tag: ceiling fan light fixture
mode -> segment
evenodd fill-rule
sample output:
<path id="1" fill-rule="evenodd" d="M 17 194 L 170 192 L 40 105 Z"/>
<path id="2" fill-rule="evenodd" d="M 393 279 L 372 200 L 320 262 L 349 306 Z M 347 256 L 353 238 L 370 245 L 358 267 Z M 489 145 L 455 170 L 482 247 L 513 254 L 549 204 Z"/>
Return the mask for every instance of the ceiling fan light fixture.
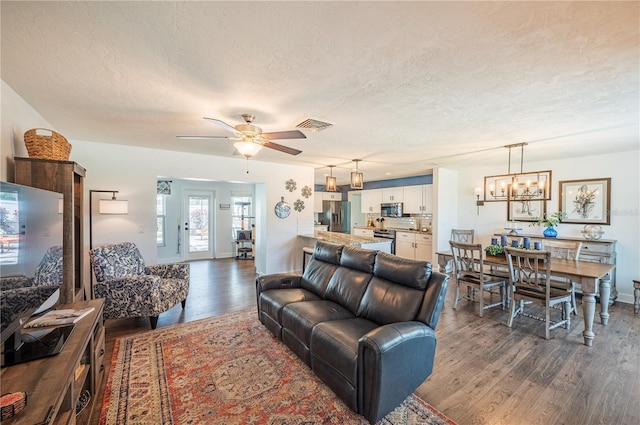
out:
<path id="1" fill-rule="evenodd" d="M 261 150 L 262 146 L 256 143 L 249 141 L 242 141 L 234 143 L 234 147 L 244 156 L 248 159 L 254 155 Z"/>
<path id="2" fill-rule="evenodd" d="M 336 167 L 333 165 L 329 165 L 330 171 L 330 176 L 326 176 L 325 191 L 330 192 L 336 192 L 337 190 L 337 178 L 332 176 L 332 171 L 333 167 Z"/>
<path id="3" fill-rule="evenodd" d="M 359 189 L 359 190 L 363 189 L 364 182 L 363 179 L 363 173 L 359 172 L 358 167 L 358 162 L 362 160 L 359 159 L 355 159 L 352 161 L 356 163 L 356 170 L 353 172 L 351 172 L 350 187 L 352 189 Z"/>

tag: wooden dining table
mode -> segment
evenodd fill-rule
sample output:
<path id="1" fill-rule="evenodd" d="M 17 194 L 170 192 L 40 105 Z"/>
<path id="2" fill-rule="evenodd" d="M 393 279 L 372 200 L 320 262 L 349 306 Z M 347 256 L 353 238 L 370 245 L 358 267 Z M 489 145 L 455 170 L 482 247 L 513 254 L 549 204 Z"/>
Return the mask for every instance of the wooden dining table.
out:
<path id="1" fill-rule="evenodd" d="M 615 264 L 609 264 L 552 258 L 550 264 L 552 276 L 567 278 L 581 285 L 584 322 L 585 327 L 583 334 L 585 345 L 592 346 L 594 337 L 593 324 L 595 313 L 596 296 L 599 292 L 601 309 L 600 316 L 602 325 L 607 326 L 610 315 L 608 311 L 611 286 L 610 272 L 615 268 Z M 453 260 L 453 254 L 449 251 L 437 251 L 439 269 L 448 275 L 452 269 L 450 265 Z M 485 254 L 483 260 L 485 265 L 508 268 L 507 256 L 493 256 Z"/>

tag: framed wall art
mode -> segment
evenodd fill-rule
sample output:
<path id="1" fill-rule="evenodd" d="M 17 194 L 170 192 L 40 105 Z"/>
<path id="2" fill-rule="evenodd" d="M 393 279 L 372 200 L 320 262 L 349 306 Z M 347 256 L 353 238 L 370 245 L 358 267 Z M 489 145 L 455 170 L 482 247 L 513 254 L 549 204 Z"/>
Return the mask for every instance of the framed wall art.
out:
<path id="1" fill-rule="evenodd" d="M 559 182 L 560 203 L 559 209 L 566 213 L 566 219 L 563 219 L 562 223 L 591 224 L 610 224 L 610 202 L 611 178 L 603 178 L 599 179 L 578 180 L 562 181 Z"/>
<path id="2" fill-rule="evenodd" d="M 510 221 L 535 222 L 538 218 L 542 217 L 546 211 L 546 201 L 542 200 L 518 200 L 520 201 L 511 200 L 507 202 L 508 215 L 507 218 Z"/>

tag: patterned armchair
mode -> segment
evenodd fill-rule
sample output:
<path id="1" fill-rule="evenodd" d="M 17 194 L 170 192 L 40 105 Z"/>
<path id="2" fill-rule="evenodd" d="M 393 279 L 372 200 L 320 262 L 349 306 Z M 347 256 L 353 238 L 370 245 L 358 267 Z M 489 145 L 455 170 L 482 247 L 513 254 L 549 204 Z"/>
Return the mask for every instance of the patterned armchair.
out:
<path id="1" fill-rule="evenodd" d="M 61 246 L 53 246 L 48 249 L 37 267 L 33 277 L 22 276 L 0 277 L 0 313 L 3 326 L 10 324 L 26 312 L 35 310 L 34 306 L 40 306 L 39 311 L 49 308 L 57 302 L 59 296 L 52 296 L 60 287 L 63 281 L 63 250 Z"/>
<path id="2" fill-rule="evenodd" d="M 180 302 L 184 309 L 189 288 L 189 265 L 185 263 L 163 264 L 146 267 L 143 258 L 134 243 L 127 242 L 117 244 L 101 246 L 90 250 L 90 260 L 96 279 L 94 286 L 94 297 L 105 299 L 104 318 L 111 319 L 133 317 L 149 317 L 152 329 L 156 328 L 159 314 L 168 310 Z"/>

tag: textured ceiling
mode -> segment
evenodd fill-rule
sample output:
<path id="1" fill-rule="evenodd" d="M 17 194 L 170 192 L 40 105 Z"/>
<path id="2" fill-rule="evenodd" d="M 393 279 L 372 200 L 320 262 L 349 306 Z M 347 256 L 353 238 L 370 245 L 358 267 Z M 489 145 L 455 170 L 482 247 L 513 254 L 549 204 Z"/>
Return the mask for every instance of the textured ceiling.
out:
<path id="1" fill-rule="evenodd" d="M 434 165 L 457 166 L 478 162 L 505 164 L 507 155 L 504 145 L 526 141 L 525 160 L 532 161 L 553 157 L 566 158 L 639 148 L 639 2 L 32 2 L 1 1 L 1 77 L 68 139 L 143 146 L 232 157 L 233 142 L 224 140 L 177 140 L 178 134 L 229 135 L 225 130 L 202 120 L 203 116 L 218 118 L 232 125 L 242 123 L 241 113 L 255 113 L 255 123 L 268 132 L 291 129 L 306 116 L 331 121 L 335 126 L 317 133 L 305 132 L 308 139 L 278 142 L 304 152 L 296 157 L 264 148 L 251 160 L 290 163 L 316 167 L 316 183 L 323 183 L 328 164 L 335 164 L 339 184 L 346 184 L 355 158 L 364 160 L 358 165 L 368 181 L 427 173 Z"/>

